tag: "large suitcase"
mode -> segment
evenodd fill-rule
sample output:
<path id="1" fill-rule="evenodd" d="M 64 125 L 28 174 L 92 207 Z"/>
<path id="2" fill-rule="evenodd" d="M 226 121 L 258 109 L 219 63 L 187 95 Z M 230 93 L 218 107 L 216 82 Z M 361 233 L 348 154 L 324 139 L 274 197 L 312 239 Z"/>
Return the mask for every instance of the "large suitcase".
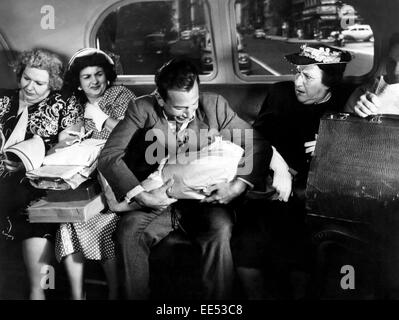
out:
<path id="1" fill-rule="evenodd" d="M 399 224 L 399 117 L 392 115 L 379 115 L 364 119 L 348 114 L 327 114 L 321 119 L 315 154 L 311 162 L 306 191 L 308 207 L 311 213 L 325 217 L 368 224 L 378 232 L 394 231 Z"/>

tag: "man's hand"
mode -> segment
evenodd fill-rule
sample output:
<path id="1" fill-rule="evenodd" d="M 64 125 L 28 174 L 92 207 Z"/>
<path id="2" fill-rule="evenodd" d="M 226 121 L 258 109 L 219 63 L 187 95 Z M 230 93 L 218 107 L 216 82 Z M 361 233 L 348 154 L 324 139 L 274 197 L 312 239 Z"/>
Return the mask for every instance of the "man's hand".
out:
<path id="1" fill-rule="evenodd" d="M 227 204 L 244 192 L 247 189 L 248 185 L 242 181 L 238 179 L 234 179 L 233 181 L 229 182 L 225 182 L 214 185 L 205 190 L 206 197 L 200 201 L 204 203 L 223 204 Z"/>
<path id="2" fill-rule="evenodd" d="M 360 97 L 356 104 L 354 108 L 355 113 L 359 116 L 364 118 L 370 115 L 377 114 L 380 107 L 380 102 L 378 96 L 372 93 L 368 92 L 360 96 Z"/>
<path id="3" fill-rule="evenodd" d="M 278 194 L 278 200 L 282 201 L 287 202 L 291 194 L 292 188 L 292 176 L 290 172 L 289 173 L 289 168 L 287 164 L 281 155 L 277 151 L 273 146 L 273 155 L 270 162 L 270 169 L 272 169 L 274 173 L 273 176 L 273 181 L 272 185 Z"/>
<path id="4" fill-rule="evenodd" d="M 173 185 L 173 179 L 169 179 L 163 186 L 148 192 L 144 191 L 135 196 L 134 199 L 139 205 L 153 209 L 154 212 L 160 213 L 173 203 L 177 201 L 177 199 L 169 197 L 167 193 L 168 188 Z"/>

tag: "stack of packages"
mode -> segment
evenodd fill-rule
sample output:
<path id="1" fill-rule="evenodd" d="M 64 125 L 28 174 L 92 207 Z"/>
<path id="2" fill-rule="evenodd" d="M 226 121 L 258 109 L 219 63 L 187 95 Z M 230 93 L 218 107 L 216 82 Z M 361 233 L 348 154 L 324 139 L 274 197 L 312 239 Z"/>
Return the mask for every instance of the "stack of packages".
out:
<path id="1" fill-rule="evenodd" d="M 81 184 L 88 179 L 91 173 L 96 169 L 98 156 L 106 140 L 88 139 L 81 142 L 77 143 L 65 148 L 58 149 L 53 153 L 45 157 L 43 161 L 43 166 L 33 170 L 28 171 L 26 175 L 34 187 L 41 189 L 62 190 L 75 189 Z"/>
<path id="2" fill-rule="evenodd" d="M 45 157 L 41 167 L 28 171 L 26 175 L 32 185 L 37 188 L 47 190 L 47 196 L 43 199 L 30 205 L 27 210 L 30 222 L 71 222 L 86 221 L 94 215 L 102 211 L 105 207 L 104 200 L 98 183 L 90 179 L 90 176 L 97 167 L 97 158 L 106 140 L 88 139 L 64 148 L 58 149 L 53 153 Z"/>

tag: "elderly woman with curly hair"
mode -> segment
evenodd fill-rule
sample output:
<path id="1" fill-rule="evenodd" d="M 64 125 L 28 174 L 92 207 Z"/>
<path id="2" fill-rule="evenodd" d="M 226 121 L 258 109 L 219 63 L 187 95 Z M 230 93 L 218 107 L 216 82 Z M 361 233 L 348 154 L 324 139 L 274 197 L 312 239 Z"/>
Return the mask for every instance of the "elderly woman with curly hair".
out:
<path id="1" fill-rule="evenodd" d="M 86 132 L 93 131 L 91 138 L 98 139 L 107 139 L 113 129 L 124 116 L 126 109 L 136 96 L 126 87 L 112 84 L 117 76 L 114 62 L 108 54 L 96 48 L 83 48 L 75 53 L 70 60 L 65 78 L 66 87 L 73 92 L 84 109 L 84 127 Z M 114 212 L 110 211 L 95 216 L 85 222 L 61 224 L 56 239 L 56 259 L 64 263 L 69 278 L 71 289 L 71 298 L 77 300 L 85 298 L 83 282 L 84 278 L 84 266 L 85 260 L 99 261 L 103 267 L 107 280 L 109 291 L 109 299 L 117 299 L 118 292 L 117 266 L 115 256 L 115 245 L 112 237 L 119 218 Z"/>
<path id="2" fill-rule="evenodd" d="M 42 195 L 41 191 L 30 186 L 24 179 L 26 169 L 24 163 L 19 157 L 3 151 L 9 147 L 30 139 L 38 139 L 43 141 L 45 149 L 48 150 L 59 141 L 59 135 L 82 118 L 81 108 L 73 97 L 66 99 L 58 91 L 63 86 L 63 63 L 57 55 L 45 49 L 35 49 L 21 54 L 14 64 L 16 74 L 19 85 L 18 89 L 0 89 L 0 129 L 2 143 L 0 173 L 0 213 L 1 241 L 8 240 L 21 241 L 23 257 L 29 279 L 30 289 L 29 299 L 45 299 L 45 294 L 40 284 L 43 267 L 49 265 L 53 256 L 53 246 L 51 240 L 54 238 L 57 226 L 53 224 L 30 224 L 23 212 L 29 203 Z"/>

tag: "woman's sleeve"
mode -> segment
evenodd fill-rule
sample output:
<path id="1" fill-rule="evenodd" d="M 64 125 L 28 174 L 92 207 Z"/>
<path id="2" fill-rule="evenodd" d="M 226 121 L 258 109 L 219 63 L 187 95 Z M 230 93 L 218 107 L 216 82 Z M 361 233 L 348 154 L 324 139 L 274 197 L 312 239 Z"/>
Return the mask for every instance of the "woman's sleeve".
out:
<path id="1" fill-rule="evenodd" d="M 274 135 L 277 130 L 276 126 L 278 126 L 277 115 L 274 109 L 273 103 L 271 103 L 269 95 L 267 95 L 262 105 L 259 113 L 254 122 L 253 127 L 256 130 L 266 139 L 271 143 L 274 139 Z"/>
<path id="2" fill-rule="evenodd" d="M 78 123 L 84 120 L 84 111 L 82 106 L 74 94 L 68 96 L 63 98 L 65 104 L 62 110 L 60 110 L 59 121 L 59 132 Z"/>
<path id="3" fill-rule="evenodd" d="M 129 104 L 132 100 L 133 102 L 136 97 L 135 94 L 129 89 L 128 88 L 123 86 L 119 86 L 118 89 L 118 93 L 113 104 L 113 109 L 112 107 L 110 116 L 114 119 L 118 120 L 122 120 L 124 117 Z"/>
<path id="4" fill-rule="evenodd" d="M 10 96 L 6 90 L 2 89 L 0 89 L 0 128 L 4 124 L 6 116 L 10 111 L 11 107 L 11 100 Z"/>
<path id="5" fill-rule="evenodd" d="M 136 101 L 131 101 L 127 110 L 124 119 L 119 122 L 110 135 L 105 145 L 100 154 L 98 164 L 98 168 L 110 185 L 118 200 L 123 198 L 129 190 L 130 191 L 141 183 L 131 170 L 125 161 L 125 156 L 132 139 L 139 130 L 144 128 L 147 121 L 147 114 L 142 112 L 145 107 L 141 106 L 140 107 Z"/>

